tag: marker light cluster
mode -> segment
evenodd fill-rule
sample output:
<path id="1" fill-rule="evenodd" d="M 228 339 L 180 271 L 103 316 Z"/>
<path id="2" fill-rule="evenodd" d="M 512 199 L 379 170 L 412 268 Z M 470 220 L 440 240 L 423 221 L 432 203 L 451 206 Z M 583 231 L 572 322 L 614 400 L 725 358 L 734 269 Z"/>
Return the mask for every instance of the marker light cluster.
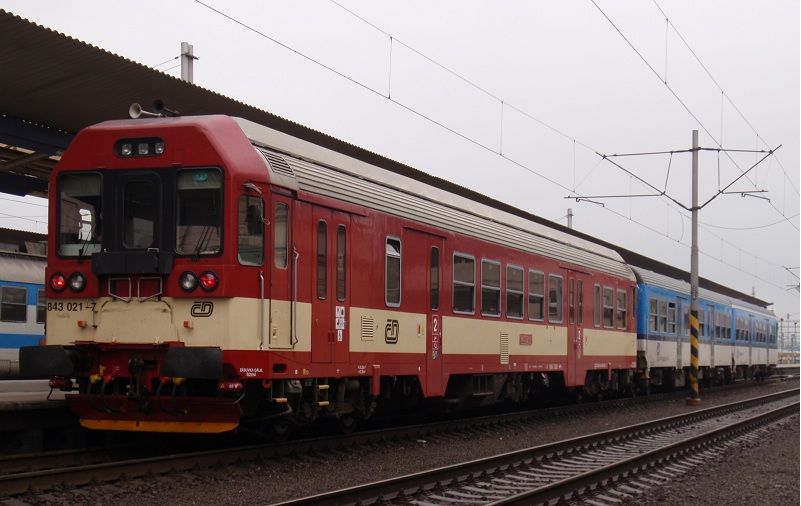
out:
<path id="1" fill-rule="evenodd" d="M 158 156 L 163 154 L 165 150 L 165 144 L 163 140 L 159 138 L 144 138 L 140 139 L 124 139 L 117 141 L 115 147 L 116 155 L 124 157 Z"/>
<path id="2" fill-rule="evenodd" d="M 199 286 L 205 291 L 213 291 L 219 284 L 219 278 L 213 271 L 204 271 L 198 276 L 194 273 L 190 271 L 184 271 L 179 277 L 179 285 L 183 291 L 190 292 L 194 290 Z"/>
<path id="3" fill-rule="evenodd" d="M 73 292 L 80 292 L 86 287 L 86 277 L 82 274 L 78 272 L 74 272 L 68 279 L 61 273 L 56 273 L 51 276 L 50 281 L 50 288 L 57 292 L 62 292 L 69 286 Z"/>

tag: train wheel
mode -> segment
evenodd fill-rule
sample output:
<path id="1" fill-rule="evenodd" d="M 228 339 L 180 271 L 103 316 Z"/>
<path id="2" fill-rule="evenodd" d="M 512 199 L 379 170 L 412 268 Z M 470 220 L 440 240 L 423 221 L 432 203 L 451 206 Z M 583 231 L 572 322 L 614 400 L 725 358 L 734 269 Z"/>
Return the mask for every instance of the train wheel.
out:
<path id="1" fill-rule="evenodd" d="M 340 431 L 345 434 L 349 434 L 353 432 L 353 431 L 357 425 L 357 418 L 352 414 L 345 414 L 337 417 L 337 425 Z"/>
<path id="2" fill-rule="evenodd" d="M 267 423 L 267 431 L 271 439 L 277 442 L 282 442 L 287 440 L 291 436 L 293 425 L 289 420 L 281 419 L 277 419 Z"/>

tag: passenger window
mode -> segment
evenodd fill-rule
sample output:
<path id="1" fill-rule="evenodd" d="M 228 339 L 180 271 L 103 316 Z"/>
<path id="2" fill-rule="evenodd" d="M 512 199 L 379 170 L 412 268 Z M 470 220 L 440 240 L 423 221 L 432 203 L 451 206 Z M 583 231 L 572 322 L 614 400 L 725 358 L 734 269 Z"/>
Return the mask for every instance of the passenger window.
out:
<path id="1" fill-rule="evenodd" d="M 649 301 L 649 331 L 654 332 L 658 332 L 658 300 L 651 298 Z"/>
<path id="2" fill-rule="evenodd" d="M 613 289 L 609 287 L 603 287 L 603 311 L 604 327 L 608 327 L 610 328 L 614 326 L 614 308 Z"/>
<path id="3" fill-rule="evenodd" d="M 583 322 L 583 282 L 579 280 L 577 283 L 577 324 L 582 326 Z"/>
<path id="4" fill-rule="evenodd" d="M 623 329 L 627 329 L 627 295 L 625 290 L 617 290 L 617 327 Z"/>
<path id="5" fill-rule="evenodd" d="M 574 279 L 570 278 L 568 285 L 568 303 L 569 323 L 574 325 L 575 321 L 575 298 Z"/>
<path id="6" fill-rule="evenodd" d="M 536 320 L 540 321 L 544 320 L 544 273 L 537 271 L 529 270 L 528 303 L 528 316 L 530 320 Z"/>
<path id="7" fill-rule="evenodd" d="M 316 289 L 318 299 L 327 299 L 327 224 L 322 220 L 318 222 L 317 232 L 316 279 Z"/>
<path id="8" fill-rule="evenodd" d="M 705 311 L 703 310 L 699 310 L 698 312 L 699 328 L 699 337 L 706 337 L 705 313 Z"/>
<path id="9" fill-rule="evenodd" d="M 524 295 L 523 270 L 521 267 L 507 266 L 506 273 L 506 316 L 509 318 L 514 318 L 518 319 L 523 317 L 523 301 Z"/>
<path id="10" fill-rule="evenodd" d="M 388 237 L 386 240 L 385 257 L 385 302 L 387 306 L 398 307 L 401 301 L 401 243 L 399 238 Z"/>
<path id="11" fill-rule="evenodd" d="M 24 287 L 0 286 L 0 321 L 9 322 L 27 322 L 27 289 Z"/>
<path id="12" fill-rule="evenodd" d="M 659 332 L 663 333 L 667 332 L 667 301 L 660 300 L 658 301 L 659 311 Z"/>
<path id="13" fill-rule="evenodd" d="M 275 213 L 273 223 L 274 245 L 274 261 L 275 267 L 283 269 L 287 267 L 288 257 L 288 206 L 282 203 L 278 203 L 275 208 Z"/>
<path id="14" fill-rule="evenodd" d="M 602 303 L 601 286 L 596 284 L 594 287 L 594 324 L 596 327 L 600 327 L 602 318 L 601 316 L 602 312 Z"/>
<path id="15" fill-rule="evenodd" d="M 474 313 L 475 295 L 475 261 L 473 257 L 459 254 L 454 254 L 453 267 L 453 311 L 457 313 Z"/>
<path id="16" fill-rule="evenodd" d="M 345 300 L 346 296 L 346 228 L 342 225 L 337 226 L 337 261 L 336 280 L 337 300 L 341 302 Z"/>
<path id="17" fill-rule="evenodd" d="M 430 310 L 438 310 L 439 302 L 439 248 L 435 247 L 431 247 L 430 270 Z"/>
<path id="18" fill-rule="evenodd" d="M 257 266 L 262 265 L 263 261 L 264 243 L 263 201 L 260 197 L 245 195 L 239 197 L 238 210 L 238 259 L 241 264 L 246 265 Z"/>
<path id="19" fill-rule="evenodd" d="M 563 321 L 563 278 L 558 275 L 551 274 L 549 277 L 549 322 L 554 323 L 558 323 Z"/>
<path id="20" fill-rule="evenodd" d="M 37 317 L 36 322 L 40 324 L 45 323 L 46 319 L 46 312 L 47 302 L 45 292 L 45 290 L 37 290 Z"/>
<path id="21" fill-rule="evenodd" d="M 668 303 L 668 325 L 667 329 L 669 334 L 674 335 L 676 334 L 676 303 L 670 302 L 672 303 Z"/>
<path id="22" fill-rule="evenodd" d="M 501 287 L 500 263 L 492 260 L 482 260 L 481 277 L 482 299 L 481 311 L 482 315 L 493 316 L 500 316 L 500 299 Z"/>

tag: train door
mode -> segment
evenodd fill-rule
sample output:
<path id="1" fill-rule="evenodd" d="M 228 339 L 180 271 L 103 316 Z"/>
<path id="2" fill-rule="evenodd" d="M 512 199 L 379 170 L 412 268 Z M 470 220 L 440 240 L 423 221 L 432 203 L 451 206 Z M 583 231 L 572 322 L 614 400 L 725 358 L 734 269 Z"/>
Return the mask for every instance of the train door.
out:
<path id="1" fill-rule="evenodd" d="M 312 305 L 311 352 L 312 362 L 321 363 L 342 362 L 347 361 L 348 355 L 347 322 L 347 261 L 349 222 L 348 215 L 315 205 L 312 210 L 312 252 L 314 256 L 312 263 Z"/>
<path id="2" fill-rule="evenodd" d="M 266 257 L 269 264 L 269 278 L 264 280 L 267 290 L 267 342 L 270 349 L 292 349 L 297 342 L 297 301 L 298 297 L 297 274 L 297 257 L 295 253 L 292 231 L 292 199 L 274 192 L 271 196 L 269 220 L 270 238 Z"/>
<path id="3" fill-rule="evenodd" d="M 748 365 L 751 366 L 753 365 L 753 345 L 752 345 L 755 333 L 754 330 L 754 324 L 753 317 L 749 315 L 747 322 L 748 348 Z"/>
<path id="4" fill-rule="evenodd" d="M 584 368 L 582 364 L 584 359 L 583 334 L 583 316 L 584 285 L 591 285 L 585 274 L 574 271 L 567 271 L 567 311 L 568 347 L 567 372 L 566 377 L 568 385 L 579 385 L 584 383 Z"/>
<path id="5" fill-rule="evenodd" d="M 688 332 L 691 333 L 690 308 L 691 306 L 689 301 L 677 297 L 676 302 L 676 318 L 678 321 L 679 315 L 683 314 L 684 331 L 678 329 L 675 334 L 676 342 L 676 370 L 681 371 L 683 367 L 683 344 L 688 337 Z M 688 357 L 688 364 L 689 362 L 689 355 Z"/>
<path id="6" fill-rule="evenodd" d="M 427 396 L 440 396 L 444 395 L 442 371 L 442 315 L 440 309 L 441 266 L 443 251 L 443 239 L 438 237 L 429 237 L 427 243 L 427 288 L 426 292 L 427 320 L 426 371 L 426 390 Z"/>
<path id="7" fill-rule="evenodd" d="M 714 308 L 710 303 L 706 307 L 706 314 L 707 322 L 706 327 L 709 338 L 710 353 L 709 366 L 711 370 L 715 365 L 715 346 L 717 337 L 718 327 L 716 324 L 716 314 Z"/>

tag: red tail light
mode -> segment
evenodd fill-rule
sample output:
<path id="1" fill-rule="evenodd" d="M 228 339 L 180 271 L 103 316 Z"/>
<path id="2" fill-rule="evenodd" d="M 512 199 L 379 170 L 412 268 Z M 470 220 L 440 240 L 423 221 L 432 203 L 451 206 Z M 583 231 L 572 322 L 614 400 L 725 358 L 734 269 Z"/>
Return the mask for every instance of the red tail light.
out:
<path id="1" fill-rule="evenodd" d="M 217 287 L 219 283 L 219 279 L 216 274 L 210 271 L 204 271 L 200 276 L 199 280 L 201 288 L 206 291 L 212 291 Z"/>
<path id="2" fill-rule="evenodd" d="M 50 286 L 53 290 L 57 292 L 61 292 L 65 290 L 66 286 L 66 279 L 64 275 L 60 273 L 56 273 L 51 276 L 50 282 Z"/>

